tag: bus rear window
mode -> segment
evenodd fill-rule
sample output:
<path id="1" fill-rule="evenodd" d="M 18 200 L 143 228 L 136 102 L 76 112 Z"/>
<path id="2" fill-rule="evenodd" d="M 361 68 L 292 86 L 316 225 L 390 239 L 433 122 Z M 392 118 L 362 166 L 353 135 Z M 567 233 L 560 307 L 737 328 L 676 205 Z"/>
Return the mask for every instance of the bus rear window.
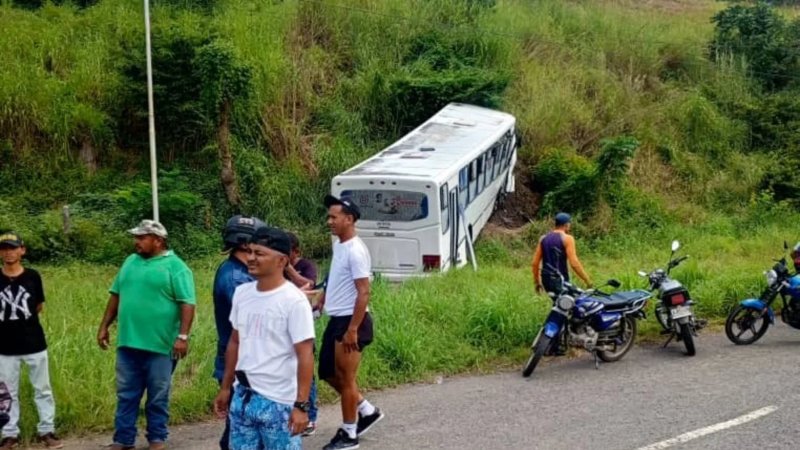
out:
<path id="1" fill-rule="evenodd" d="M 357 205 L 361 212 L 361 220 L 380 221 L 410 222 L 424 219 L 428 217 L 428 199 L 424 193 L 408 191 L 390 190 L 346 190 L 340 195 L 350 197 Z"/>

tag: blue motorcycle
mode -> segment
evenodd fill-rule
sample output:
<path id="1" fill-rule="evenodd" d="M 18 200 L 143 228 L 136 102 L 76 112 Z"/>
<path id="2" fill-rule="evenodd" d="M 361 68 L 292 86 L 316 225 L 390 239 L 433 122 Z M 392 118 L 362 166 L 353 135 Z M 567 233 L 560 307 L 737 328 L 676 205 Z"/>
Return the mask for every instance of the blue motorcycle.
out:
<path id="1" fill-rule="evenodd" d="M 770 324 L 775 324 L 775 314 L 771 305 L 780 294 L 783 304 L 781 315 L 782 321 L 794 328 L 800 329 L 800 274 L 791 275 L 785 255 L 770 270 L 765 272 L 767 287 L 758 298 L 752 298 L 742 301 L 728 316 L 725 327 L 726 335 L 736 345 L 749 345 L 760 339 L 766 332 Z M 788 250 L 788 246 L 784 241 L 784 250 Z"/>
<path id="2" fill-rule="evenodd" d="M 568 347 L 576 347 L 585 349 L 594 355 L 596 368 L 598 368 L 598 358 L 606 362 L 619 361 L 632 348 L 637 332 L 636 320 L 645 318 L 644 308 L 652 294 L 648 291 L 642 290 L 623 291 L 607 294 L 598 289 L 583 290 L 561 279 L 563 289 L 558 293 L 549 293 L 554 305 L 532 344 L 532 352 L 522 371 L 524 377 L 530 376 L 544 355 L 563 354 Z M 606 285 L 616 288 L 621 284 L 615 280 L 609 280 Z"/>

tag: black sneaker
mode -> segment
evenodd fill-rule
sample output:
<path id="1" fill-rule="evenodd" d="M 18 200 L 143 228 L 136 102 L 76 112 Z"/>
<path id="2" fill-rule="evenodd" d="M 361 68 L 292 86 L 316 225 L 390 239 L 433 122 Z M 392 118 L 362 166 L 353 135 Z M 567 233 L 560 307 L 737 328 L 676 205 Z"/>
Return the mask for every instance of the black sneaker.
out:
<path id="1" fill-rule="evenodd" d="M 357 437 L 354 439 L 350 438 L 344 430 L 340 428 L 334 437 L 330 442 L 330 443 L 323 447 L 323 450 L 338 450 L 359 449 L 359 442 Z"/>
<path id="2" fill-rule="evenodd" d="M 357 424 L 357 436 L 361 436 L 367 432 L 371 427 L 384 418 L 384 415 L 379 408 L 376 407 L 374 413 L 369 415 L 363 416 L 359 415 L 359 418 Z"/>

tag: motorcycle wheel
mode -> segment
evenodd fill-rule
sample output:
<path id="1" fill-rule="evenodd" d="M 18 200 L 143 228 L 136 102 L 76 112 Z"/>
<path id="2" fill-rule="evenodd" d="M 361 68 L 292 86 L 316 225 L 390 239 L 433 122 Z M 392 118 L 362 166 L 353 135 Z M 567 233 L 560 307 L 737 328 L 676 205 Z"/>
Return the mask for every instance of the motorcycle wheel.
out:
<path id="1" fill-rule="evenodd" d="M 654 314 L 658 322 L 665 331 L 670 329 L 668 322 L 669 318 L 669 313 L 667 309 L 660 305 L 655 308 Z"/>
<path id="2" fill-rule="evenodd" d="M 533 344 L 531 354 L 524 367 L 522 373 L 523 377 L 529 377 L 532 373 L 550 346 L 551 342 L 551 338 L 543 334 L 542 330 L 540 330 Z"/>
<path id="3" fill-rule="evenodd" d="M 630 316 L 624 316 L 622 325 L 623 329 L 621 337 L 622 343 L 618 344 L 614 351 L 598 351 L 597 354 L 600 359 L 606 362 L 614 362 L 620 360 L 632 348 L 637 332 L 637 327 L 636 320 Z"/>
<path id="4" fill-rule="evenodd" d="M 694 356 L 696 353 L 695 345 L 693 339 L 692 328 L 690 323 L 685 323 L 680 325 L 680 334 L 686 348 L 687 354 L 689 356 Z"/>
<path id="5" fill-rule="evenodd" d="M 738 305 L 728 316 L 725 327 L 726 334 L 730 341 L 737 345 L 748 345 L 754 343 L 765 334 L 769 326 L 769 321 L 766 315 L 762 316 L 760 311 Z M 742 338 L 748 331 L 753 334 L 751 338 Z M 757 325 L 760 319 L 761 324 Z"/>

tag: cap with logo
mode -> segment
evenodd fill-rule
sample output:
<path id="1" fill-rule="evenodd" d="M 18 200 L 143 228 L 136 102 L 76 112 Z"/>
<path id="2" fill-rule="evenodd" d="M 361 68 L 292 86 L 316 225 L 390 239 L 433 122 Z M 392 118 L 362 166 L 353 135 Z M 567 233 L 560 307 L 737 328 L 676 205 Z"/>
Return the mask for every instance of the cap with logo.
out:
<path id="1" fill-rule="evenodd" d="M 343 211 L 354 216 L 357 221 L 360 217 L 361 213 L 357 205 L 353 202 L 351 198 L 345 196 L 345 197 L 338 198 L 332 195 L 327 195 L 324 200 L 324 205 L 328 208 L 334 205 L 340 205 Z"/>
<path id="2" fill-rule="evenodd" d="M 291 241 L 287 233 L 280 229 L 264 225 L 256 229 L 250 239 L 250 243 L 263 246 L 279 252 L 288 256 L 291 252 Z"/>
<path id="3" fill-rule="evenodd" d="M 150 235 L 154 235 L 163 238 L 167 239 L 167 231 L 165 227 L 159 222 L 153 220 L 145 219 L 140 222 L 137 227 L 128 230 L 129 233 L 137 236 Z"/>
<path id="4" fill-rule="evenodd" d="M 24 245 L 22 238 L 16 232 L 11 231 L 0 234 L 0 246 L 20 247 Z"/>

